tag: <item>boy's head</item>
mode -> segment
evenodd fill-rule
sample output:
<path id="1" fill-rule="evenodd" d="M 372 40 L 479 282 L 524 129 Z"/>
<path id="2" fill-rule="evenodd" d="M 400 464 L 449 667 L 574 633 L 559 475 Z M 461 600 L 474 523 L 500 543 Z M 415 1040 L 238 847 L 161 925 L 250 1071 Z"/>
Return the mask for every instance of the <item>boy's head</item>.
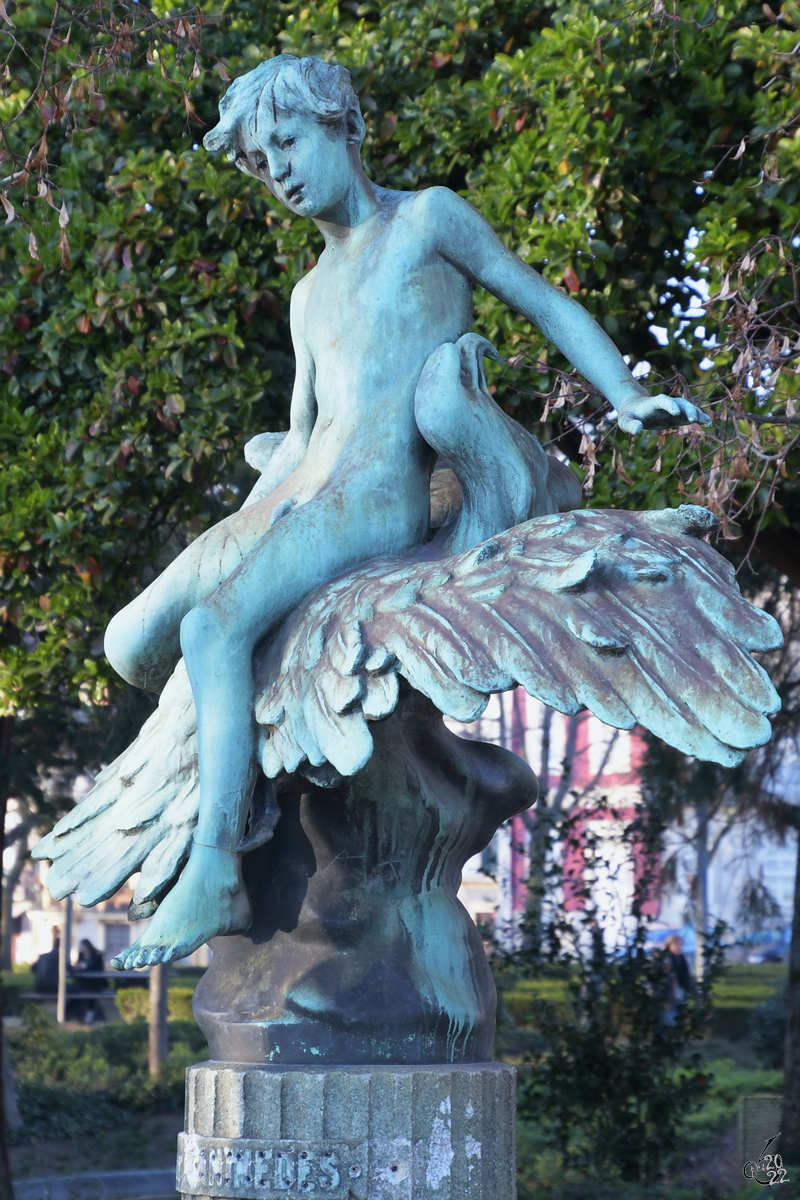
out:
<path id="1" fill-rule="evenodd" d="M 364 133 L 364 123 L 348 70 L 315 57 L 298 58 L 287 54 L 270 59 L 234 81 L 220 103 L 220 123 L 204 137 L 204 147 L 213 153 L 222 150 L 243 171 L 261 180 L 293 211 L 312 216 L 331 200 L 331 187 L 335 192 L 343 183 L 354 154 L 357 160 Z"/>

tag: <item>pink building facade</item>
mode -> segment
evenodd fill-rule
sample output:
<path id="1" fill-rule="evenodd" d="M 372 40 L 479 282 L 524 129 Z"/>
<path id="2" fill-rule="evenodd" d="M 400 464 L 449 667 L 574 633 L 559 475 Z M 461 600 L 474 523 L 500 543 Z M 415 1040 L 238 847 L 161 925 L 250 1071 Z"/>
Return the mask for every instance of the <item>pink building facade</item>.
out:
<path id="1" fill-rule="evenodd" d="M 569 718 L 554 712 L 519 689 L 492 697 L 484 715 L 470 725 L 446 722 L 459 736 L 502 745 L 525 759 L 542 782 L 547 779 L 547 803 L 573 819 L 574 837 L 561 850 L 562 903 L 567 912 L 583 906 L 586 882 L 610 894 L 609 917 L 612 933 L 623 929 L 637 882 L 648 867 L 641 852 L 621 840 L 622 831 L 640 811 L 640 769 L 646 748 L 638 731 L 615 731 L 585 712 Z M 498 834 L 491 850 L 467 863 L 460 897 L 476 920 L 494 925 L 500 938 L 512 939 L 527 906 L 530 829 L 536 818 L 536 807 L 512 819 Z M 602 856 L 610 865 L 605 878 L 587 881 L 581 845 L 582 832 L 590 829 L 603 847 Z M 658 916 L 657 893 L 654 887 L 645 907 L 650 915 Z"/>

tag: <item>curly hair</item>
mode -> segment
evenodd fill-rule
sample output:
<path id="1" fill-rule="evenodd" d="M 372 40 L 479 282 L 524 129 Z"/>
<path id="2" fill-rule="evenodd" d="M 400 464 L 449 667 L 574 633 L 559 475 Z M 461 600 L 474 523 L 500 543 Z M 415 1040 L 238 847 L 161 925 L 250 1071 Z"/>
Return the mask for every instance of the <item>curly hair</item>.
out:
<path id="1" fill-rule="evenodd" d="M 252 71 L 235 79 L 220 103 L 220 122 L 203 138 L 203 146 L 210 152 L 225 151 L 229 159 L 242 169 L 246 168 L 241 160 L 241 136 L 244 131 L 257 133 L 259 114 L 264 103 L 269 103 L 275 118 L 278 110 L 303 113 L 326 125 L 346 124 L 349 118 L 354 141 L 362 142 L 364 135 L 364 123 L 347 68 L 328 63 L 316 56 L 300 57 L 288 54 L 282 54 L 263 62 Z"/>

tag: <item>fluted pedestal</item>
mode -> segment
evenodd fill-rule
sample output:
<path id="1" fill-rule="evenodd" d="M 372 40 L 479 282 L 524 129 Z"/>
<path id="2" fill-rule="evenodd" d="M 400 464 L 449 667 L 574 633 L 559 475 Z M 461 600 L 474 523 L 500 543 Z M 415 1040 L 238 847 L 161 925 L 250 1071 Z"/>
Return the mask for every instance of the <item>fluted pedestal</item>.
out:
<path id="1" fill-rule="evenodd" d="M 187 1128 L 179 1140 L 177 1188 L 186 1197 L 211 1197 L 215 1200 L 302 1200 L 309 1196 L 349 1200 L 515 1200 L 515 1070 L 495 1063 L 446 1065 L 283 1067 L 209 1062 L 189 1069 L 187 1080 Z"/>

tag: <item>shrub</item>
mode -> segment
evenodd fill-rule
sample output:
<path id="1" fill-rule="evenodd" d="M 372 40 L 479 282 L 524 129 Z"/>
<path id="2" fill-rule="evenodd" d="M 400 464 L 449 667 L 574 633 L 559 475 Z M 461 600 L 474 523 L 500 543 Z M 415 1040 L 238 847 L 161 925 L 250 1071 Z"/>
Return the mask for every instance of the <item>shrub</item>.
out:
<path id="1" fill-rule="evenodd" d="M 23 993 L 34 989 L 33 974 L 29 971 L 16 971 L 2 973 L 2 986 L 0 990 L 0 995 L 2 999 L 2 1015 L 7 1016 L 16 1016 L 21 1013 L 24 1002 L 21 997 Z"/>
<path id="2" fill-rule="evenodd" d="M 651 880 L 640 879 L 629 926 L 614 939 L 603 928 L 612 899 L 596 881 L 612 877 L 601 859 L 597 841 L 585 826 L 578 835 L 570 822 L 563 833 L 565 844 L 578 842 L 585 866 L 584 879 L 595 879 L 595 887 L 581 885 L 581 910 L 567 912 L 555 902 L 545 905 L 551 915 L 542 928 L 528 932 L 529 946 L 506 960 L 506 972 L 517 972 L 512 989 L 515 1010 L 532 1033 L 519 1093 L 519 1116 L 534 1123 L 541 1133 L 540 1161 L 557 1162 L 563 1181 L 573 1178 L 631 1182 L 656 1182 L 672 1164 L 685 1118 L 703 1102 L 711 1076 L 689 1047 L 705 1035 L 711 1015 L 711 988 L 721 969 L 720 930 L 707 941 L 705 974 L 670 1023 L 666 1018 L 672 968 L 663 954 L 645 952 L 648 922 L 641 909 Z M 525 992 L 519 985 L 520 974 L 537 979 L 526 1013 L 520 1011 Z M 553 900 L 561 889 L 561 865 L 556 861 L 548 888 Z M 641 847 L 643 830 L 634 825 L 622 836 Z M 551 997 L 543 996 L 542 981 L 550 980 Z"/>
<path id="3" fill-rule="evenodd" d="M 204 1037 L 194 1022 L 174 1020 L 169 1025 L 168 1056 L 158 1081 L 151 1080 L 148 1073 L 148 1029 L 144 1023 L 116 1024 L 71 1033 L 59 1027 L 37 1004 L 25 1007 L 20 1028 L 8 1028 L 6 1033 L 23 1127 L 16 1139 L 90 1136 L 98 1130 L 125 1124 L 131 1112 L 152 1113 L 174 1110 L 183 1104 L 185 1068 L 208 1055 Z"/>
<path id="4" fill-rule="evenodd" d="M 178 1020 L 189 1021 L 194 1021 L 192 1002 L 195 988 L 189 987 L 170 987 L 168 993 L 168 1017 L 170 1021 Z"/>
<path id="5" fill-rule="evenodd" d="M 116 991 L 116 1003 L 122 1019 L 128 1024 L 138 1021 L 147 1021 L 149 1013 L 149 991 L 141 988 L 121 988 Z M 193 1021 L 192 1001 L 194 989 L 190 986 L 169 987 L 167 996 L 168 1010 L 168 1020 L 172 1020 Z"/>
<path id="6" fill-rule="evenodd" d="M 139 1021 L 147 1021 L 149 1012 L 149 990 L 138 988 L 123 988 L 117 989 L 115 997 L 117 1008 L 124 1022 L 128 1024 Z"/>
<path id="7" fill-rule="evenodd" d="M 749 1033 L 753 1049 L 764 1066 L 768 1068 L 779 1069 L 783 1067 L 787 1010 L 787 989 L 785 985 L 782 990 L 777 992 L 752 1010 L 749 1020 Z"/>

